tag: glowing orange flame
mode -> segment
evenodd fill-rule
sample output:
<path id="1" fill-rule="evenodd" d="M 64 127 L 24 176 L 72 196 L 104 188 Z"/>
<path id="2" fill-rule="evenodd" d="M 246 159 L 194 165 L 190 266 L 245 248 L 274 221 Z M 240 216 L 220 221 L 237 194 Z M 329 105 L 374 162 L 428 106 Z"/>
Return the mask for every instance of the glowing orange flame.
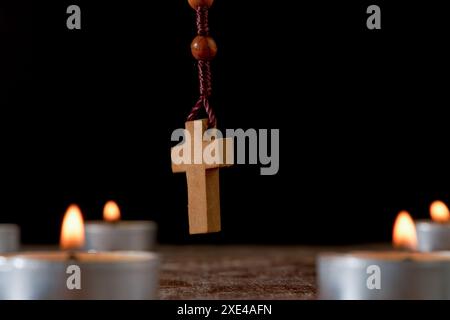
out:
<path id="1" fill-rule="evenodd" d="M 60 244 L 61 248 L 66 250 L 73 249 L 78 249 L 84 246 L 85 238 L 84 223 L 82 214 L 80 208 L 76 205 L 71 205 L 67 210 L 64 217 L 62 227 L 61 233 Z"/>
<path id="2" fill-rule="evenodd" d="M 430 213 L 432 220 L 436 222 L 443 223 L 448 222 L 450 219 L 450 214 L 449 210 L 447 206 L 444 202 L 440 201 L 435 201 L 431 204 L 430 209 Z"/>
<path id="3" fill-rule="evenodd" d="M 398 215 L 395 221 L 393 232 L 393 241 L 394 247 L 399 248 L 404 248 L 413 250 L 417 248 L 417 236 L 416 231 L 415 224 L 409 213 L 406 211 L 401 211 Z"/>
<path id="4" fill-rule="evenodd" d="M 120 220 L 121 215 L 120 210 L 116 202 L 112 201 L 108 201 L 104 206 L 103 215 L 105 221 L 114 222 Z"/>

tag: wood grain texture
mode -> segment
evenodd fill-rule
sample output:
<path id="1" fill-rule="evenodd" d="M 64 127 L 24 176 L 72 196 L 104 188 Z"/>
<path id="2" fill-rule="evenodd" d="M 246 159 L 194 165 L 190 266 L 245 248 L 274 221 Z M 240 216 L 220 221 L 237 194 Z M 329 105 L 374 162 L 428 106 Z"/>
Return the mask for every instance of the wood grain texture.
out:
<path id="1" fill-rule="evenodd" d="M 217 232 L 221 230 L 220 215 L 220 201 L 219 178 L 219 170 L 215 169 L 205 170 L 204 168 L 197 166 L 193 166 L 191 169 L 187 170 L 188 198 L 189 220 L 189 229 L 191 234 Z"/>
<path id="2" fill-rule="evenodd" d="M 172 148 L 172 171 L 175 173 L 186 172 L 188 192 L 189 230 L 190 234 L 196 234 L 217 232 L 221 230 L 220 207 L 219 168 L 231 165 L 226 163 L 228 159 L 233 159 L 233 145 L 231 139 L 215 139 L 212 141 L 203 141 L 203 136 L 207 128 L 207 119 L 191 121 L 186 122 L 185 127 L 190 137 L 186 137 L 185 144 Z M 219 150 L 219 159 L 218 163 L 208 164 L 203 161 L 203 152 L 206 147 L 220 146 L 210 150 Z M 183 150 L 185 145 L 190 153 L 190 159 L 192 163 L 174 163 L 174 154 L 183 154 Z"/>
<path id="3" fill-rule="evenodd" d="M 163 246 L 161 252 L 163 261 L 160 285 L 160 299 L 316 299 L 315 258 L 319 250 L 315 248 L 302 247 L 254 246 L 183 246 L 171 247 Z"/>

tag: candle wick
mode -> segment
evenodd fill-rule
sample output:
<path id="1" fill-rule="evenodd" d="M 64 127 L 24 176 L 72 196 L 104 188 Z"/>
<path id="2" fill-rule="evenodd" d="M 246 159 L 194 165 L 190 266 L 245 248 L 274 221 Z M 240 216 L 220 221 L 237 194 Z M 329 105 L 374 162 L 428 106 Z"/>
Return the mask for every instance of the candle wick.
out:
<path id="1" fill-rule="evenodd" d="M 73 251 L 69 251 L 68 254 L 68 260 L 73 261 L 79 260 L 78 259 L 76 253 Z"/>

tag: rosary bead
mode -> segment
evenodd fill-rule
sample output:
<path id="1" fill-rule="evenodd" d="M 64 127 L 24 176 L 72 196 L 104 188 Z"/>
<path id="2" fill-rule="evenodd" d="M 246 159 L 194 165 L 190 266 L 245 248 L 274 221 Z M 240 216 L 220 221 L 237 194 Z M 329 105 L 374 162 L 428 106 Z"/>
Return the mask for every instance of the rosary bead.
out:
<path id="1" fill-rule="evenodd" d="M 200 35 L 195 38 L 192 43 L 191 46 L 192 55 L 193 55 L 195 59 L 200 60 L 204 60 L 209 61 L 211 60 L 216 56 L 217 52 L 217 46 L 213 38 L 208 36 L 202 36 Z"/>
<path id="2" fill-rule="evenodd" d="M 192 8 L 196 10 L 199 7 L 206 7 L 210 8 L 212 5 L 214 0 L 188 0 L 189 3 Z"/>

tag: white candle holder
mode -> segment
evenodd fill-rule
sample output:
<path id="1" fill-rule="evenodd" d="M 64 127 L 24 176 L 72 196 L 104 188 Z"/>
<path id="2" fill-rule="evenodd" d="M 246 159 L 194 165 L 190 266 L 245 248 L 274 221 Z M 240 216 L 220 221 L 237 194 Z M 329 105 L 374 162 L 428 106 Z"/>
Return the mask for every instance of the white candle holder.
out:
<path id="1" fill-rule="evenodd" d="M 0 253 L 5 253 L 18 251 L 20 246 L 20 230 L 18 226 L 13 224 L 0 224 Z"/>
<path id="2" fill-rule="evenodd" d="M 450 254 L 438 254 L 412 253 L 401 252 L 362 253 L 348 254 L 323 254 L 318 257 L 317 264 L 319 295 L 319 299 L 336 300 L 386 300 L 411 299 L 415 300 L 440 299 L 450 299 Z M 375 276 L 379 276 L 379 288 L 375 287 L 373 282 Z"/>
<path id="3" fill-rule="evenodd" d="M 426 221 L 425 220 L 416 222 L 417 237 L 418 243 L 418 250 L 423 252 L 438 251 L 443 251 L 450 250 L 450 223 L 439 223 L 431 221 Z"/>
<path id="4" fill-rule="evenodd" d="M 87 222 L 85 225 L 86 242 L 85 247 L 86 250 L 110 251 L 117 250 L 126 250 L 149 251 L 154 248 L 156 242 L 157 224 L 151 221 L 123 221 L 113 222 L 96 221 L 92 222 Z"/>
<path id="5" fill-rule="evenodd" d="M 75 253 L 76 260 L 71 260 L 68 253 L 62 252 L 36 252 L 17 255 L 0 256 L 0 300 L 70 300 L 96 300 L 100 299 L 111 300 L 141 300 L 157 298 L 159 259 L 155 254 L 146 252 Z M 67 268 L 72 265 L 79 266 L 81 289 L 69 289 L 67 283 L 70 276 L 67 272 Z"/>

